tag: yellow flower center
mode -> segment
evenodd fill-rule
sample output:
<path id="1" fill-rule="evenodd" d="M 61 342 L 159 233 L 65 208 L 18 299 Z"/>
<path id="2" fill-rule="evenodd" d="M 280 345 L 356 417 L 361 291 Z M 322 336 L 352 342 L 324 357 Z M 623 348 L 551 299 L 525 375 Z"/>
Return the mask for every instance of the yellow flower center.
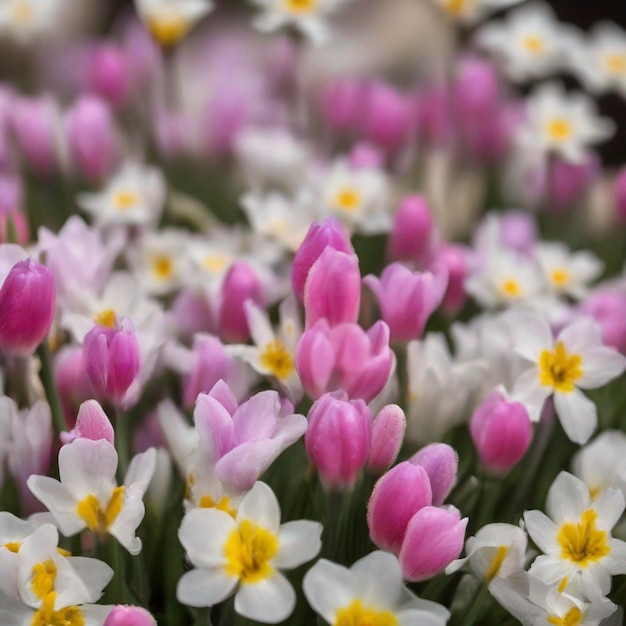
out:
<path id="1" fill-rule="evenodd" d="M 96 496 L 90 493 L 88 496 L 78 503 L 76 510 L 77 514 L 84 520 L 90 530 L 103 533 L 108 531 L 117 518 L 123 506 L 125 487 L 120 486 L 113 489 L 112 494 L 108 503 L 104 509 Z"/>
<path id="2" fill-rule="evenodd" d="M 268 370 L 281 381 L 290 376 L 295 369 L 295 364 L 292 355 L 284 344 L 279 339 L 275 339 L 266 345 L 259 358 L 262 367 Z"/>
<path id="3" fill-rule="evenodd" d="M 229 258 L 223 255 L 209 255 L 204 258 L 203 266 L 212 273 L 219 273 L 223 271 L 227 266 L 229 262 Z"/>
<path id="4" fill-rule="evenodd" d="M 582 361 L 580 355 L 572 354 L 568 354 L 562 341 L 558 341 L 553 352 L 549 350 L 543 350 L 540 355 L 539 360 L 539 373 L 540 383 L 545 386 L 552 386 L 556 391 L 565 392 L 572 392 L 575 388 L 574 382 L 583 376 Z"/>
<path id="5" fill-rule="evenodd" d="M 374 609 L 364 607 L 361 601 L 357 599 L 352 602 L 349 606 L 341 609 L 337 613 L 335 619 L 334 626 L 398 626 L 398 619 L 392 611 L 386 610 L 381 611 Z"/>
<path id="6" fill-rule="evenodd" d="M 621 75 L 626 74 L 626 54 L 615 53 L 608 55 L 604 59 L 604 65 L 607 71 L 613 74 Z"/>
<path id="7" fill-rule="evenodd" d="M 124 212 L 138 204 L 140 200 L 139 194 L 133 191 L 129 190 L 119 190 L 115 195 L 113 199 L 113 203 L 116 209 L 121 212 Z"/>
<path id="8" fill-rule="evenodd" d="M 230 502 L 229 498 L 225 495 L 216 503 L 210 495 L 205 495 L 200 498 L 199 505 L 200 508 L 214 508 L 218 510 L 223 511 L 230 515 L 230 516 L 235 519 L 237 511 L 230 507 Z"/>
<path id="9" fill-rule="evenodd" d="M 541 36 L 534 35 L 525 36 L 522 42 L 523 47 L 529 52 L 535 54 L 539 54 L 543 52 L 545 48 L 545 44 L 543 38 L 539 37 Z"/>
<path id="10" fill-rule="evenodd" d="M 170 257 L 163 255 L 157 255 L 153 260 L 152 268 L 154 276 L 159 280 L 166 280 L 172 277 L 174 273 L 174 265 Z"/>
<path id="11" fill-rule="evenodd" d="M 146 24 L 147 28 L 160 45 L 167 47 L 173 46 L 188 34 L 192 26 L 192 22 L 184 18 L 180 13 L 171 11 L 157 12 L 147 17 Z"/>
<path id="12" fill-rule="evenodd" d="M 565 286 L 569 283 L 570 279 L 569 272 L 565 269 L 561 268 L 557 268 L 551 272 L 550 276 L 552 283 L 556 286 L 561 287 Z"/>
<path id="13" fill-rule="evenodd" d="M 46 560 L 48 561 L 38 563 L 32 567 L 32 574 L 31 585 L 33 592 L 38 598 L 43 600 L 47 595 L 54 591 L 54 585 L 57 573 L 57 569 L 55 563 L 51 560 Z"/>
<path id="14" fill-rule="evenodd" d="M 21 545 L 21 542 L 9 542 L 5 544 L 2 546 L 6 548 L 11 552 L 16 553 L 18 553 Z"/>
<path id="15" fill-rule="evenodd" d="M 31 21 L 33 17 L 33 9 L 30 0 L 14 0 L 11 7 L 11 16 L 15 22 L 24 24 Z"/>
<path id="16" fill-rule="evenodd" d="M 551 141 L 560 143 L 566 141 L 571 138 L 574 133 L 574 127 L 569 120 L 562 118 L 554 118 L 548 122 L 546 129 L 548 137 Z"/>
<path id="17" fill-rule="evenodd" d="M 357 189 L 351 188 L 345 188 L 338 192 L 335 198 L 335 203 L 338 208 L 346 212 L 351 213 L 358 209 L 361 202 L 361 196 Z"/>
<path id="18" fill-rule="evenodd" d="M 284 0 L 284 7 L 286 11 L 290 13 L 300 14 L 313 13 L 317 7 L 317 0 Z"/>
<path id="19" fill-rule="evenodd" d="M 485 573 L 484 577 L 485 583 L 489 584 L 491 581 L 497 574 L 507 554 L 508 550 L 507 546 L 499 546 L 494 557 L 491 562 Z"/>
<path id="20" fill-rule="evenodd" d="M 563 617 L 555 616 L 557 615 L 548 616 L 548 622 L 555 626 L 579 626 L 581 623 L 584 616 L 581 612 L 577 607 L 572 607 Z"/>
<path id="21" fill-rule="evenodd" d="M 226 558 L 226 573 L 239 578 L 242 583 L 256 583 L 269 577 L 274 571 L 270 563 L 271 559 L 277 554 L 279 546 L 278 537 L 268 530 L 258 526 L 248 519 L 244 519 L 228 538 L 224 547 L 224 554 Z"/>
<path id="22" fill-rule="evenodd" d="M 508 298 L 518 298 L 523 295 L 523 291 L 520 284 L 517 280 L 511 278 L 507 278 L 501 283 L 500 290 L 502 295 Z"/>
<path id="23" fill-rule="evenodd" d="M 596 528 L 597 512 L 592 509 L 588 509 L 583 512 L 580 522 L 576 523 L 570 522 L 565 523 L 560 527 L 557 538 L 562 549 L 561 554 L 562 558 L 567 559 L 582 567 L 587 567 L 590 562 L 597 562 L 603 557 L 610 553 L 606 532 Z"/>
<path id="24" fill-rule="evenodd" d="M 111 309 L 106 309 L 94 314 L 92 318 L 97 325 L 105 326 L 112 329 L 115 328 L 117 323 L 115 311 Z"/>
<path id="25" fill-rule="evenodd" d="M 66 607 L 57 611 L 54 610 L 54 605 L 56 598 L 56 593 L 52 592 L 47 594 L 43 600 L 41 608 L 34 614 L 31 622 L 31 626 L 85 626 L 85 620 L 83 615 L 79 608 L 75 606 Z"/>

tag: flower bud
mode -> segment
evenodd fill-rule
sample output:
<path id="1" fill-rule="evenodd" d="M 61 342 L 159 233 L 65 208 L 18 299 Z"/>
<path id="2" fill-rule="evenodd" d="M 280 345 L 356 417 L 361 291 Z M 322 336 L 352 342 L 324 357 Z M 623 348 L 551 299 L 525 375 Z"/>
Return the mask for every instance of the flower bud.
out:
<path id="1" fill-rule="evenodd" d="M 397 465 L 381 477 L 374 487 L 368 504 L 367 521 L 371 539 L 380 548 L 399 554 L 408 524 L 414 515 L 423 507 L 431 505 L 432 495 L 429 478 L 424 468 L 405 461 Z"/>
<path id="2" fill-rule="evenodd" d="M 386 471 L 394 462 L 401 448 L 406 428 L 406 418 L 403 410 L 395 404 L 390 404 L 382 408 L 374 420 L 372 431 L 372 444 L 367 467 L 369 472 L 376 474 Z"/>
<path id="3" fill-rule="evenodd" d="M 66 122 L 66 134 L 72 163 L 88 180 L 96 182 L 104 179 L 113 169 L 117 156 L 117 145 L 115 125 L 109 106 L 97 96 L 91 95 L 83 95 L 67 113 Z"/>
<path id="4" fill-rule="evenodd" d="M 111 400 L 118 404 L 122 403 L 125 395 L 138 374 L 140 367 L 140 348 L 133 328 L 129 318 L 123 318 L 118 327 L 96 326 L 85 336 L 83 344 L 83 357 L 88 378 L 96 394 L 100 397 Z"/>
<path id="5" fill-rule="evenodd" d="M 91 399 L 82 403 L 79 409 L 75 427 L 68 433 L 61 433 L 61 439 L 64 444 L 71 443 L 74 439 L 81 438 L 89 439 L 95 441 L 103 439 L 114 445 L 114 429 L 108 417 L 99 403 L 95 400 Z"/>
<path id="6" fill-rule="evenodd" d="M 314 403 L 308 415 L 308 427 L 305 433 L 305 444 L 308 457 L 318 470 L 322 482 L 326 488 L 348 490 L 352 488 L 367 461 L 370 450 L 372 423 L 371 411 L 362 400 L 348 401 L 345 393 L 339 392 L 335 394 L 326 394 Z"/>
<path id="7" fill-rule="evenodd" d="M 470 421 L 470 433 L 482 463 L 491 472 L 498 474 L 507 472 L 519 462 L 526 452 L 532 439 L 532 429 L 530 420 L 527 410 L 522 403 L 508 401 L 502 392 L 496 390 L 476 409 Z"/>
<path id="8" fill-rule="evenodd" d="M 105 621 L 103 626 L 156 626 L 157 622 L 151 614 L 143 608 L 136 606 L 117 605 L 110 612 Z"/>
<path id="9" fill-rule="evenodd" d="M 468 253 L 463 247 L 453 244 L 449 244 L 442 247 L 437 254 L 435 262 L 440 265 L 446 268 L 448 275 L 448 287 L 442 302 L 442 306 L 445 311 L 450 314 L 459 310 L 465 303 L 467 299 L 467 294 L 464 287 L 465 280 L 469 272 Z"/>
<path id="10" fill-rule="evenodd" d="M 458 456 L 455 450 L 449 445 L 442 443 L 434 443 L 424 447 L 409 459 L 410 463 L 423 467 L 429 476 L 432 492 L 432 504 L 435 506 L 441 506 L 455 484 L 458 466 Z"/>
<path id="11" fill-rule="evenodd" d="M 349 155 L 349 164 L 352 169 L 379 169 L 384 167 L 384 157 L 379 150 L 370 144 L 365 142 L 360 142 L 355 145 Z"/>
<path id="12" fill-rule="evenodd" d="M 54 276 L 51 270 L 31 258 L 29 258 L 14 264 L 0 290 L 0 349 L 6 353 L 23 356 L 31 355 L 37 347 L 49 333 L 54 318 L 56 297 Z"/>
<path id="13" fill-rule="evenodd" d="M 75 424 L 77 411 L 80 404 L 90 398 L 94 394 L 85 369 L 82 347 L 65 346 L 55 354 L 54 363 L 54 375 L 61 402 L 66 423 L 71 427 Z"/>
<path id="14" fill-rule="evenodd" d="M 404 198 L 395 215 L 389 241 L 389 255 L 394 260 L 418 261 L 424 259 L 428 253 L 435 225 L 427 202 L 423 196 L 412 195 Z"/>
<path id="15" fill-rule="evenodd" d="M 331 327 L 344 322 L 356 322 L 359 313 L 361 290 L 361 277 L 358 264 L 358 258 L 353 254 L 348 254 L 327 246 L 309 271 L 304 290 L 304 303 L 306 323 L 308 328 L 321 319 L 326 319 Z"/>
<path id="16" fill-rule="evenodd" d="M 468 518 L 460 519 L 459 511 L 453 507 L 445 508 L 426 506 L 417 511 L 408 523 L 399 556 L 403 577 L 406 581 L 417 582 L 431 578 L 441 572 L 454 560 L 459 557 L 463 547 L 466 526 L 468 522 Z"/>
<path id="17" fill-rule="evenodd" d="M 340 78 L 326 85 L 322 94 L 321 103 L 322 113 L 327 123 L 333 128 L 339 130 L 350 130 L 355 128 L 358 124 L 362 114 L 364 98 L 367 87 L 362 81 Z"/>
<path id="18" fill-rule="evenodd" d="M 124 52 L 115 45 L 108 43 L 103 43 L 92 51 L 88 70 L 89 90 L 97 94 L 114 106 L 119 106 L 125 102 L 129 94 L 129 83 Z"/>
<path id="19" fill-rule="evenodd" d="M 257 273 L 245 262 L 238 261 L 233 263 L 225 276 L 221 291 L 221 301 L 219 311 L 219 323 L 220 337 L 226 342 L 246 342 L 250 335 L 244 304 L 247 300 L 251 300 L 262 307 L 264 303 L 263 287 Z"/>
<path id="20" fill-rule="evenodd" d="M 537 241 L 537 226 L 534 216 L 522 211 L 509 211 L 502 215 L 500 223 L 500 233 L 501 243 L 505 246 L 521 254 L 531 255 L 534 251 L 535 245 Z"/>
<path id="21" fill-rule="evenodd" d="M 348 254 L 354 253 L 349 235 L 337 219 L 330 218 L 318 223 L 312 223 L 302 243 L 296 253 L 292 265 L 292 285 L 294 292 L 300 301 L 303 302 L 305 283 L 310 270 L 327 246 Z"/>
<path id="22" fill-rule="evenodd" d="M 483 60 L 476 58 L 468 58 L 461 64 L 455 87 L 456 106 L 459 114 L 474 121 L 485 121 L 483 118 L 493 112 L 494 108 L 500 98 L 500 82 L 494 66 Z"/>
<path id="23" fill-rule="evenodd" d="M 613 347 L 626 355 L 626 296 L 620 293 L 606 290 L 598 292 L 588 298 L 581 307 L 581 313 L 592 316 L 599 324 L 602 330 L 602 336 L 605 345 Z"/>
<path id="24" fill-rule="evenodd" d="M 555 159 L 551 164 L 549 175 L 549 206 L 555 211 L 562 210 L 572 203 L 583 194 L 597 176 L 599 169 L 599 160 L 595 154 L 591 154 L 581 163 L 571 163 L 562 159 Z"/>

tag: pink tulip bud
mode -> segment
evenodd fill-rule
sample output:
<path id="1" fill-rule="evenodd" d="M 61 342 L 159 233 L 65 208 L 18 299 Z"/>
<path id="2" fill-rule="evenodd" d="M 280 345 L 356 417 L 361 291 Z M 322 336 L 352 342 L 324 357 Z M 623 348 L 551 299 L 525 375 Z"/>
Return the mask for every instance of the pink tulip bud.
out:
<path id="1" fill-rule="evenodd" d="M 6 353 L 24 356 L 31 355 L 48 334 L 54 318 L 56 297 L 54 276 L 51 270 L 31 258 L 15 263 L 0 290 L 0 349 Z"/>
<path id="2" fill-rule="evenodd" d="M 367 139 L 387 150 L 393 151 L 409 139 L 411 128 L 411 120 L 409 102 L 404 96 L 391 86 L 381 82 L 373 82 L 368 86 L 364 102 L 365 106 L 361 120 L 361 129 Z"/>
<path id="3" fill-rule="evenodd" d="M 459 310 L 465 303 L 467 299 L 467 294 L 464 287 L 465 280 L 470 270 L 468 259 L 468 253 L 462 246 L 453 244 L 447 244 L 438 251 L 436 256 L 435 263 L 446 268 L 448 275 L 448 287 L 442 302 L 442 307 L 447 313 L 451 314 Z"/>
<path id="4" fill-rule="evenodd" d="M 99 45 L 92 51 L 88 70 L 89 90 L 97 94 L 114 106 L 122 105 L 129 96 L 129 80 L 124 52 L 116 46 L 110 43 L 104 43 Z"/>
<path id="5" fill-rule="evenodd" d="M 157 622 L 151 614 L 143 608 L 135 606 L 116 605 L 110 612 L 105 621 L 103 626 L 156 626 Z"/>
<path id="6" fill-rule="evenodd" d="M 394 462 L 401 448 L 406 428 L 406 418 L 404 412 L 399 406 L 392 404 L 384 407 L 377 415 L 373 422 L 372 437 L 372 445 L 367 467 L 368 471 L 374 474 L 380 474 L 387 470 Z"/>
<path id="7" fill-rule="evenodd" d="M 83 357 L 88 378 L 98 396 L 102 398 L 111 400 L 118 404 L 122 403 L 125 395 L 138 374 L 140 367 L 140 348 L 132 324 L 128 318 L 122 318 L 118 327 L 114 328 L 103 326 L 96 326 L 85 336 L 83 344 Z"/>
<path id="8" fill-rule="evenodd" d="M 428 272 L 413 272 L 400 263 L 392 263 L 384 269 L 380 279 L 372 275 L 367 276 L 362 280 L 376 294 L 382 317 L 389 327 L 392 341 L 406 342 L 421 337 L 429 317 L 441 302 L 447 287 L 448 278 L 442 265 L 435 274 Z"/>
<path id="9" fill-rule="evenodd" d="M 318 223 L 312 223 L 303 241 L 295 255 L 292 265 L 292 285 L 294 292 L 300 301 L 303 302 L 305 283 L 310 270 L 327 246 L 348 254 L 354 254 L 349 235 L 337 219 L 331 218 Z"/>
<path id="10" fill-rule="evenodd" d="M 424 468 L 405 461 L 397 465 L 379 479 L 373 489 L 368 505 L 367 520 L 371 539 L 380 548 L 399 554 L 409 522 L 416 513 L 424 507 L 431 505 L 432 495 L 429 478 Z"/>
<path id="11" fill-rule="evenodd" d="M 64 444 L 70 443 L 74 440 L 80 438 L 89 439 L 95 441 L 103 439 L 114 445 L 114 429 L 109 419 L 99 403 L 95 400 L 91 399 L 82 403 L 79 409 L 75 427 L 68 433 L 61 433 L 61 439 Z"/>
<path id="12" fill-rule="evenodd" d="M 456 479 L 458 467 L 458 456 L 455 450 L 449 445 L 442 443 L 434 443 L 424 447 L 409 459 L 410 463 L 423 467 L 429 476 L 433 496 L 432 499 L 432 505 L 437 506 L 442 505 L 454 486 Z"/>
<path id="13" fill-rule="evenodd" d="M 414 106 L 418 133 L 422 140 L 429 144 L 439 145 L 448 143 L 453 135 L 456 122 L 452 123 L 452 97 L 445 88 L 438 86 L 431 86 L 415 96 Z"/>
<path id="14" fill-rule="evenodd" d="M 337 392 L 333 394 L 326 394 L 314 403 L 308 415 L 308 427 L 305 433 L 305 444 L 308 458 L 315 466 L 325 487 L 331 489 L 349 490 L 353 487 L 360 473 L 367 461 L 370 450 L 372 423 L 371 411 L 362 400 L 348 401 L 346 393 Z"/>
<path id="15" fill-rule="evenodd" d="M 585 301 L 581 307 L 581 313 L 592 316 L 601 326 L 604 344 L 613 347 L 621 352 L 626 354 L 626 296 L 620 293 L 606 290 L 599 292 L 591 296 Z"/>
<path id="16" fill-rule="evenodd" d="M 493 65 L 477 58 L 468 58 L 461 65 L 455 88 L 456 106 L 459 114 L 474 121 L 479 120 L 492 113 L 500 98 L 500 81 Z M 492 119 L 484 120 L 490 123 Z"/>
<path id="17" fill-rule="evenodd" d="M 326 319 L 331 327 L 344 322 L 356 322 L 359 313 L 361 292 L 361 277 L 358 264 L 358 258 L 353 254 L 348 254 L 327 246 L 311 268 L 304 289 L 304 305 L 307 328 L 311 326 L 321 319 Z"/>
<path id="18" fill-rule="evenodd" d="M 468 522 L 468 518 L 460 519 L 459 511 L 453 507 L 443 508 L 427 506 L 417 511 L 408 523 L 404 539 L 399 555 L 399 559 L 404 579 L 413 582 L 423 581 L 432 577 L 443 571 L 452 561 L 459 557 L 464 544 L 465 530 Z"/>
<path id="19" fill-rule="evenodd" d="M 110 174 L 115 164 L 118 152 L 115 126 L 109 106 L 101 99 L 94 95 L 83 95 L 67 113 L 66 122 L 66 134 L 71 158 L 73 163 L 86 178 L 91 181 L 100 181 Z"/>
<path id="20" fill-rule="evenodd" d="M 75 423 L 78 406 L 93 395 L 92 387 L 87 376 L 84 363 L 82 347 L 65 346 L 55 354 L 54 369 L 55 382 L 58 389 L 66 423 L 72 428 Z"/>
<path id="21" fill-rule="evenodd" d="M 364 98 L 367 87 L 362 81 L 340 78 L 326 85 L 322 94 L 321 103 L 322 114 L 329 125 L 338 130 L 347 130 L 354 129 L 360 121 L 363 109 Z"/>
<path id="22" fill-rule="evenodd" d="M 329 391 L 344 390 L 350 398 L 360 398 L 369 402 L 382 391 L 390 375 L 394 360 L 393 354 L 389 347 L 389 330 L 387 325 L 380 321 L 376 323 L 366 332 L 356 324 L 339 324 L 331 329 L 325 320 L 320 320 L 311 328 L 303 333 L 296 347 L 296 366 L 305 391 L 314 399 Z"/>
<path id="23" fill-rule="evenodd" d="M 262 283 L 257 274 L 249 264 L 238 260 L 232 264 L 223 282 L 221 292 L 221 301 L 219 311 L 219 324 L 220 336 L 224 341 L 241 343 L 248 341 L 250 334 L 244 304 L 247 300 L 251 300 L 260 306 L 264 307 L 264 292 Z"/>
<path id="24" fill-rule="evenodd" d="M 613 194 L 615 205 L 616 218 L 622 223 L 626 223 L 626 165 L 619 170 L 619 171 L 615 180 L 613 188 Z"/>
<path id="25" fill-rule="evenodd" d="M 596 154 L 591 153 L 584 162 L 577 164 L 560 159 L 556 159 L 552 162 L 549 174 L 549 207 L 555 212 L 561 211 L 579 198 L 597 177 L 600 170 L 599 160 Z"/>
<path id="26" fill-rule="evenodd" d="M 526 452 L 532 439 L 532 429 L 530 420 L 527 410 L 521 403 L 508 401 L 502 392 L 496 390 L 475 410 L 470 422 L 470 433 L 482 463 L 491 472 L 498 474 L 507 472 L 519 462 Z"/>
<path id="27" fill-rule="evenodd" d="M 349 155 L 349 164 L 352 169 L 357 169 L 382 168 L 384 164 L 384 157 L 379 150 L 370 144 L 365 142 L 360 142 L 355 145 Z"/>
<path id="28" fill-rule="evenodd" d="M 419 261 L 424 259 L 428 254 L 435 225 L 428 204 L 423 196 L 412 195 L 404 198 L 395 216 L 389 240 L 389 256 L 394 260 Z"/>

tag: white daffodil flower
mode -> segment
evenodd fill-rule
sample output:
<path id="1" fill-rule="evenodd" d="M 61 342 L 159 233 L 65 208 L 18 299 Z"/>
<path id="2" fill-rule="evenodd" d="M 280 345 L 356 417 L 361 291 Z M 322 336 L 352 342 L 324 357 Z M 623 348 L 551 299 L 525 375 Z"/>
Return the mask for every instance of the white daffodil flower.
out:
<path id="1" fill-rule="evenodd" d="M 527 535 L 519 526 L 501 523 L 493 523 L 482 527 L 475 536 L 467 539 L 465 547 L 466 557 L 452 562 L 445 570 L 447 574 L 453 573 L 468 564 L 473 572 L 488 585 L 497 577 L 506 578 L 524 569 L 527 546 Z"/>
<path id="2" fill-rule="evenodd" d="M 614 22 L 600 22 L 594 26 L 590 34 L 582 34 L 572 42 L 568 54 L 570 65 L 582 82 L 592 93 L 597 94 L 612 89 L 617 90 L 622 96 L 626 95 L 626 32 Z"/>
<path id="3" fill-rule="evenodd" d="M 518 81 L 546 76 L 558 69 L 564 64 L 566 46 L 569 41 L 568 32 L 557 20 L 552 10 L 545 4 L 532 3 L 524 6 L 508 14 L 507 21 L 492 22 L 481 28 L 477 34 L 477 44 L 491 53 L 496 59 L 501 60 L 503 68 L 507 75 Z"/>
<path id="4" fill-rule="evenodd" d="M 582 393 L 579 389 L 594 389 L 602 386 L 618 376 L 626 369 L 626 358 L 615 350 L 604 345 L 600 326 L 590 318 L 582 318 L 568 325 L 554 338 L 548 322 L 540 316 L 513 311 L 508 317 L 515 352 L 534 364 L 520 376 L 513 389 L 513 397 L 526 405 L 531 421 L 538 421 L 544 402 L 548 397 L 553 396 L 556 411 L 565 432 L 572 441 L 582 444 L 588 440 L 597 425 L 597 412 L 595 404 Z"/>
<path id="5" fill-rule="evenodd" d="M 347 626 L 355 624 L 377 624 L 393 626 L 445 626 L 450 614 L 444 607 L 434 602 L 420 599 L 404 587 L 400 566 L 397 557 L 387 552 L 375 551 L 355 562 L 350 569 L 322 558 L 308 571 L 303 580 L 303 590 L 310 605 L 325 621 L 336 626 Z"/>
<path id="6" fill-rule="evenodd" d="M 527 122 L 518 129 L 518 140 L 522 148 L 541 151 L 544 155 L 554 154 L 572 163 L 579 163 L 584 160 L 587 148 L 608 139 L 614 134 L 615 125 L 610 119 L 598 117 L 594 101 L 582 93 L 566 94 L 561 84 L 552 82 L 537 87 L 529 96 L 527 102 Z"/>
<path id="7" fill-rule="evenodd" d="M 433 0 L 451 19 L 463 23 L 471 24 L 482 18 L 490 12 L 520 3 L 524 0 Z"/>
<path id="8" fill-rule="evenodd" d="M 39 37 L 57 31 L 63 20 L 59 19 L 62 14 L 66 14 L 71 4 L 65 0 L 5 0 L 0 3 L 0 36 L 5 34 L 21 43 L 27 44 Z"/>
<path id="9" fill-rule="evenodd" d="M 293 588 L 279 570 L 293 568 L 315 557 L 320 550 L 322 526 L 317 522 L 302 520 L 281 524 L 279 503 L 270 487 L 258 481 L 241 501 L 235 517 L 218 508 L 194 509 L 186 514 L 179 530 L 179 538 L 191 563 L 196 567 L 182 576 L 177 587 L 177 598 L 183 604 L 196 607 L 213 606 L 235 593 L 234 610 L 241 615 L 265 623 L 277 623 L 286 619 L 294 609 L 296 598 Z"/>
<path id="10" fill-rule="evenodd" d="M 154 474 L 157 453 L 154 448 L 135 456 L 131 462 L 123 485 L 118 487 L 115 478 L 119 458 L 114 447 L 106 440 L 93 441 L 79 438 L 61 448 L 59 455 L 59 468 L 60 482 L 47 476 L 32 475 L 26 483 L 32 492 L 49 510 L 63 535 L 71 536 L 86 529 L 101 535 L 109 534 L 115 537 L 131 554 L 136 555 L 141 551 L 142 543 L 135 533 L 144 516 L 143 496 Z"/>
<path id="11" fill-rule="evenodd" d="M 589 284 L 600 276 L 604 268 L 604 263 L 592 253 L 587 251 L 572 253 L 565 244 L 554 242 L 544 242 L 536 244 L 535 255 L 550 290 L 554 294 L 567 296 L 579 300 L 587 295 Z"/>
<path id="12" fill-rule="evenodd" d="M 624 512 L 624 497 L 619 490 L 609 489 L 592 501 L 586 483 L 566 472 L 561 472 L 550 487 L 546 505 L 547 515 L 540 511 L 525 511 L 524 520 L 528 534 L 543 553 L 532 564 L 529 572 L 547 584 L 559 584 L 559 591 L 563 591 L 571 583 L 579 587 L 587 599 L 601 599 L 610 592 L 611 576 L 626 573 L 626 542 L 611 537 L 611 530 Z"/>
<path id="13" fill-rule="evenodd" d="M 157 42 L 166 47 L 173 46 L 186 36 L 196 24 L 200 20 L 213 9 L 214 5 L 210 0 L 135 0 L 135 5 L 138 13 L 146 27 Z"/>
<path id="14" fill-rule="evenodd" d="M 326 21 L 328 16 L 346 4 L 348 0 L 251 0 L 262 10 L 253 23 L 254 27 L 263 32 L 273 32 L 281 28 L 292 26 L 296 28 L 315 44 L 323 44 L 330 38 L 330 29 Z"/>
<path id="15" fill-rule="evenodd" d="M 77 203 L 85 211 L 91 215 L 98 226 L 113 226 L 113 225 L 154 227 L 159 221 L 165 201 L 166 189 L 165 180 L 161 171 L 153 167 L 145 166 L 135 161 L 126 161 L 112 177 L 102 191 L 97 193 L 82 193 L 77 196 Z"/>

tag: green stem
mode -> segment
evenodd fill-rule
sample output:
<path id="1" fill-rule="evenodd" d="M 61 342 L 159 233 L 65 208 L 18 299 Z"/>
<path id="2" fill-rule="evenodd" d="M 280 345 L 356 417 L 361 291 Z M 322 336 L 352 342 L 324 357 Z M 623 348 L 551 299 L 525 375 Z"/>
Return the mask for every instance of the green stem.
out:
<path id="1" fill-rule="evenodd" d="M 489 594 L 487 585 L 482 585 L 480 590 L 474 597 L 466 613 L 462 618 L 462 626 L 472 626 L 482 611 L 484 602 Z"/>
<path id="2" fill-rule="evenodd" d="M 107 548 L 109 564 L 114 571 L 114 576 L 111 582 L 114 601 L 119 604 L 133 604 L 133 599 L 126 582 L 126 569 L 125 554 L 122 552 L 123 548 L 115 538 L 109 536 L 107 539 L 108 543 Z"/>
<path id="3" fill-rule="evenodd" d="M 131 423 L 128 415 L 123 415 L 120 410 L 116 408 L 115 415 L 115 446 L 118 453 L 118 473 L 121 483 L 124 479 L 131 460 Z"/>
<path id="4" fill-rule="evenodd" d="M 42 382 L 51 411 L 54 426 L 57 434 L 67 430 L 67 425 L 63 415 L 63 411 L 57 387 L 54 380 L 50 352 L 48 344 L 45 340 L 38 348 L 37 351 L 41 364 L 41 376 Z"/>

